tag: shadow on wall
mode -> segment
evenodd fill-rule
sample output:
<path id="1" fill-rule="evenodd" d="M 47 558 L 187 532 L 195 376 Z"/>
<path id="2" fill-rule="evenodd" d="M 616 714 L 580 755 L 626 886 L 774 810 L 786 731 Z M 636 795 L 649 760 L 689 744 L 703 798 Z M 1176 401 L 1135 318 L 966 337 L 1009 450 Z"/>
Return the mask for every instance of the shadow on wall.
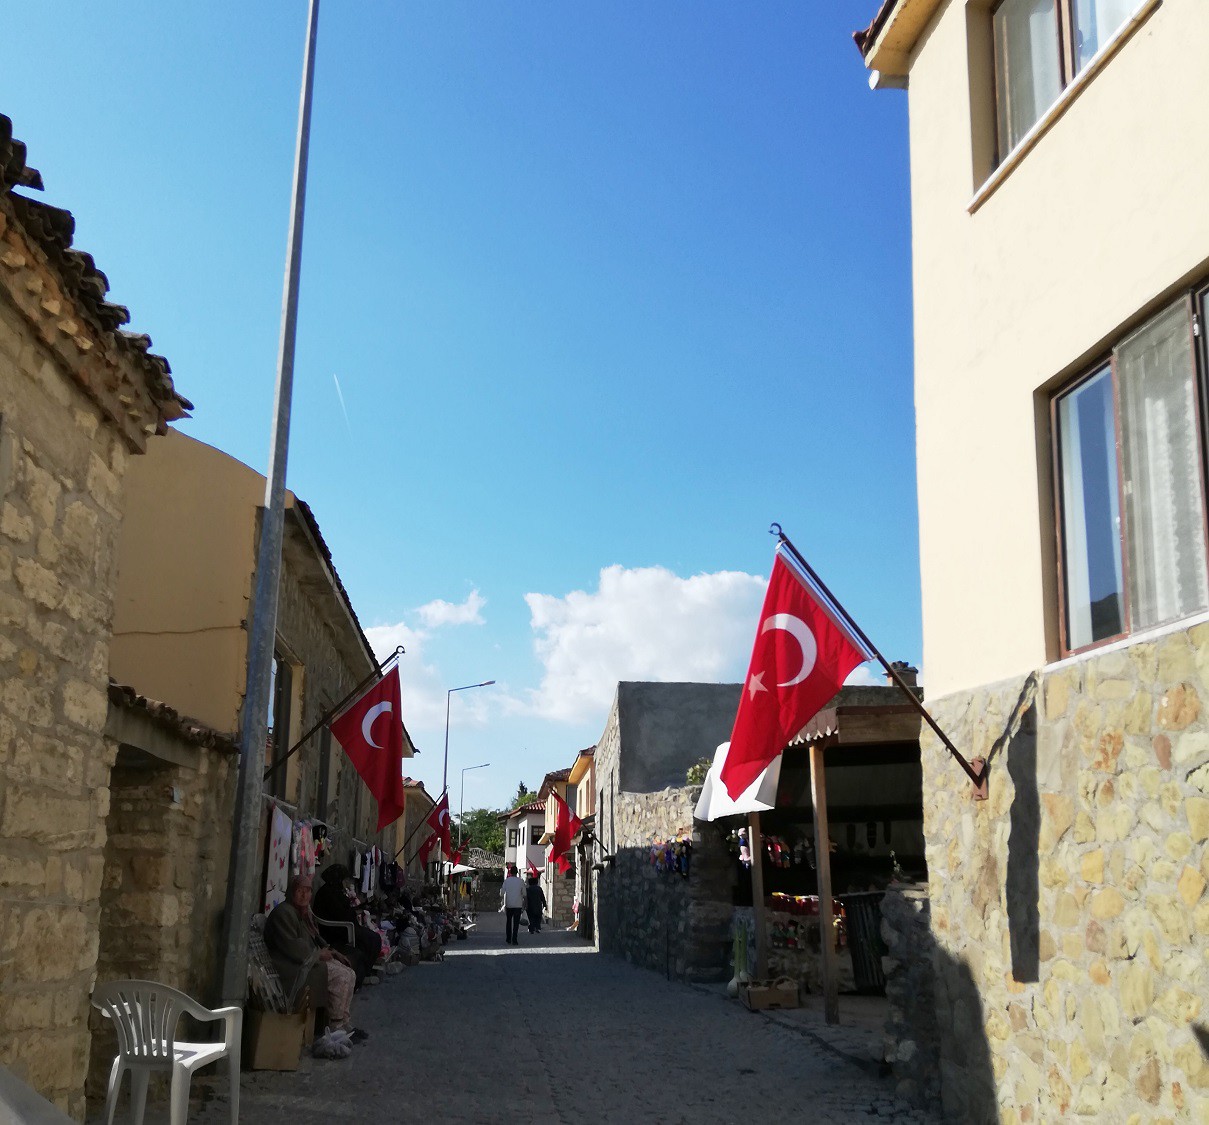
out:
<path id="1" fill-rule="evenodd" d="M 970 966 L 938 946 L 930 930 L 930 909 L 926 886 L 895 884 L 888 888 L 882 903 L 882 935 L 890 953 L 885 962 L 887 985 L 886 1061 L 893 1075 L 900 1098 L 932 1111 L 942 1102 L 951 1120 L 978 1124 L 998 1121 L 996 1092 L 989 1042 L 985 1035 L 981 1001 Z"/>
<path id="2" fill-rule="evenodd" d="M 1026 681 L 1006 727 L 989 756 L 992 763 L 1006 750 L 1006 769 L 1015 789 L 1010 814 L 1005 888 L 1013 978 L 1020 983 L 1038 982 L 1040 973 L 1039 860 L 1041 818 L 1037 771 L 1037 718 L 1035 702 L 1038 684 L 1037 674 L 1033 673 Z"/>

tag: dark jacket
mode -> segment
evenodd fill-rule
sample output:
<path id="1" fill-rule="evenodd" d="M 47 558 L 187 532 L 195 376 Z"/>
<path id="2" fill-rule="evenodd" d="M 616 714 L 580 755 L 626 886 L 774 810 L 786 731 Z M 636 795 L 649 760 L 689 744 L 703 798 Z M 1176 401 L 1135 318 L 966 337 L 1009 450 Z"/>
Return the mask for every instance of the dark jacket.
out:
<path id="1" fill-rule="evenodd" d="M 526 902 L 528 914 L 537 915 L 542 913 L 546 905 L 546 898 L 539 883 L 533 882 L 526 887 Z"/>
<path id="2" fill-rule="evenodd" d="M 273 909 L 265 921 L 264 934 L 265 943 L 280 977 L 287 998 L 294 989 L 303 970 L 309 967 L 306 984 L 310 991 L 310 1007 L 324 1007 L 327 999 L 327 972 L 325 964 L 311 960 L 321 947 L 310 933 L 297 909 L 288 902 L 283 902 Z"/>

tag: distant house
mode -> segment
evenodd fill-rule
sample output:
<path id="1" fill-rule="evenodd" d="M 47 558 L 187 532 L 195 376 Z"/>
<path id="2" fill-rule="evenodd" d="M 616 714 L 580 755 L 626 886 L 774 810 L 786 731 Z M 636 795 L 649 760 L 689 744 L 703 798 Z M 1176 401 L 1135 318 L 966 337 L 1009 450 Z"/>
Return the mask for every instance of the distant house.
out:
<path id="1" fill-rule="evenodd" d="M 539 843 L 545 830 L 546 803 L 543 798 L 519 806 L 499 816 L 499 820 L 504 823 L 505 835 L 504 864 L 515 864 L 520 875 L 525 876 L 530 863 L 540 872 L 544 865 L 545 848 Z"/>
<path id="2" fill-rule="evenodd" d="M 577 814 L 577 788 L 569 782 L 570 767 L 546 773 L 537 795 L 543 803 L 546 828 L 539 841 L 543 848 L 542 861 L 537 865 L 541 873 L 541 883 L 546 897 L 548 914 L 552 925 L 561 928 L 569 927 L 574 917 L 573 908 L 575 896 L 575 874 L 574 867 L 566 872 L 559 871 L 551 847 L 556 827 L 557 804 L 555 795 L 565 801 L 573 814 Z M 574 864 L 574 851 L 567 852 L 567 859 Z"/>
<path id="3" fill-rule="evenodd" d="M 593 861 L 592 841 L 596 828 L 596 797 L 595 746 L 580 750 L 568 774 L 568 790 L 574 797 L 573 807 L 582 822 L 581 833 L 572 841 L 575 850 L 574 897 L 578 904 L 578 933 L 587 940 L 594 940 L 595 905 L 591 865 Z"/>

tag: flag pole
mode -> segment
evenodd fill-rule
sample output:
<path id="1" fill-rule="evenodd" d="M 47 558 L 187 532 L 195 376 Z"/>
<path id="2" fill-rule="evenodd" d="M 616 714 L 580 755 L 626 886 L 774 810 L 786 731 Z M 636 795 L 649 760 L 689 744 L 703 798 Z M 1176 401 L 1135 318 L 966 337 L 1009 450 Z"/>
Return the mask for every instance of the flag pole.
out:
<path id="1" fill-rule="evenodd" d="M 264 772 L 262 781 L 267 781 L 272 774 L 301 748 L 317 731 L 340 713 L 369 683 L 374 676 L 381 678 L 405 651 L 401 644 L 387 660 L 365 677 L 338 703 L 326 710 L 318 721 L 289 749 L 287 753 L 278 759 Z"/>
<path id="2" fill-rule="evenodd" d="M 748 821 L 749 851 L 751 863 L 756 952 L 757 967 L 762 979 L 773 980 L 768 961 L 767 920 L 763 873 L 764 848 L 761 826 L 761 817 L 759 812 L 750 812 Z"/>
<path id="3" fill-rule="evenodd" d="M 407 846 L 419 830 L 427 824 L 427 817 L 415 827 L 405 840 L 403 844 L 395 854 L 394 859 L 397 860 L 398 856 L 403 853 Z M 439 804 L 441 799 L 446 796 L 447 790 L 443 790 L 441 794 L 434 803 L 434 808 Z M 418 854 L 418 849 L 417 853 L 413 854 L 412 859 L 416 858 Z M 405 861 L 404 868 L 410 861 L 410 859 Z"/>
<path id="4" fill-rule="evenodd" d="M 882 666 L 892 683 L 899 688 L 971 780 L 975 787 L 982 787 L 990 764 L 985 762 L 980 771 L 975 769 L 957 749 L 924 706 L 918 696 L 880 652 L 785 534 L 778 522 L 770 525 L 770 532 L 790 553 L 795 561 L 830 602 L 846 624 Z"/>

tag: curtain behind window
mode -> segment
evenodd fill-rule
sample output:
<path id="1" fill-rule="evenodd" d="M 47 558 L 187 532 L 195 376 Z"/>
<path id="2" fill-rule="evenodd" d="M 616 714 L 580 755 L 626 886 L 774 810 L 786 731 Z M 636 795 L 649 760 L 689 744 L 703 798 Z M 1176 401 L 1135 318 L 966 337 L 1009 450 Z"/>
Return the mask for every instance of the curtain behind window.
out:
<path id="1" fill-rule="evenodd" d="M 1127 537 L 1129 545 L 1131 617 L 1134 630 L 1190 614 L 1209 605 L 1209 584 L 1202 521 L 1202 480 L 1198 447 L 1195 369 L 1189 313 L 1183 301 L 1136 332 L 1118 348 L 1117 359 L 1122 421 L 1123 463 Z"/>
<path id="2" fill-rule="evenodd" d="M 1057 99 L 1062 89 L 1057 11 L 1054 0 L 1004 0 L 993 16 L 999 149 L 1001 159 L 1009 152 Z"/>

